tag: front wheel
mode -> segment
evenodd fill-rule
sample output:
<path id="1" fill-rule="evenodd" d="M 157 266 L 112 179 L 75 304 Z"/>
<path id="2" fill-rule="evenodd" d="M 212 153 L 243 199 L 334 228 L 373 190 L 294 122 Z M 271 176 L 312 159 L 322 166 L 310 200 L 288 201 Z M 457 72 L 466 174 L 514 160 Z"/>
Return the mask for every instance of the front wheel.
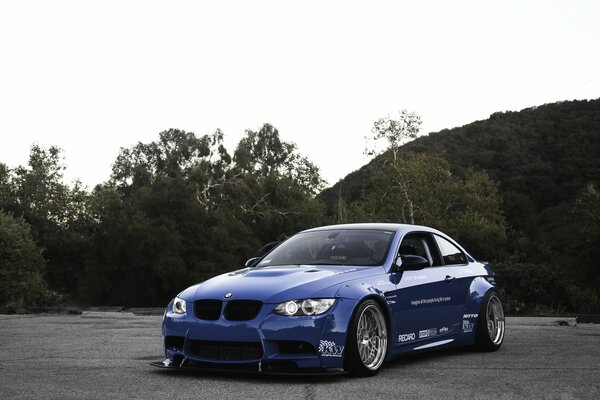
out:
<path id="1" fill-rule="evenodd" d="M 351 374 L 357 376 L 370 376 L 374 375 L 381 369 L 387 353 L 388 337 L 386 321 L 382 310 L 378 303 L 372 300 L 366 300 L 360 304 L 351 322 L 347 342 L 347 350 L 345 360 L 345 369 Z"/>
<path id="2" fill-rule="evenodd" d="M 476 350 L 489 352 L 496 351 L 501 347 L 504 338 L 505 328 L 505 318 L 501 300 L 496 292 L 491 291 L 486 294 L 482 303 L 477 325 L 475 346 Z"/>

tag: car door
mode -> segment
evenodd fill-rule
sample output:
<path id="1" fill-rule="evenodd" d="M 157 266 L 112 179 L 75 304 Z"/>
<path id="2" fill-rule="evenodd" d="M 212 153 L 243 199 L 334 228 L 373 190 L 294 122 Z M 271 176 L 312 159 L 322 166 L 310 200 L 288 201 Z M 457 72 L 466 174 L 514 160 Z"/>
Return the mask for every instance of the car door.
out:
<path id="1" fill-rule="evenodd" d="M 464 308 L 472 281 L 476 273 L 469 263 L 469 259 L 463 251 L 451 241 L 441 236 L 434 234 L 433 236 L 440 254 L 441 259 L 449 276 L 453 277 L 453 284 L 455 288 L 456 296 L 453 301 L 457 306 L 453 313 L 453 326 L 456 331 L 471 331 L 474 329 L 473 325 L 478 315 L 470 314 L 463 315 Z"/>
<path id="2" fill-rule="evenodd" d="M 429 260 L 430 266 L 421 270 L 396 272 L 396 288 L 394 302 L 391 306 L 398 334 L 395 341 L 397 346 L 415 343 L 420 343 L 416 347 L 440 337 L 447 337 L 453 334 L 453 326 L 458 310 L 458 301 L 454 277 L 448 274 L 447 269 L 443 264 L 436 242 L 432 235 L 428 233 L 410 233 L 403 238 L 398 251 L 399 256 L 411 254 L 421 256 Z"/>

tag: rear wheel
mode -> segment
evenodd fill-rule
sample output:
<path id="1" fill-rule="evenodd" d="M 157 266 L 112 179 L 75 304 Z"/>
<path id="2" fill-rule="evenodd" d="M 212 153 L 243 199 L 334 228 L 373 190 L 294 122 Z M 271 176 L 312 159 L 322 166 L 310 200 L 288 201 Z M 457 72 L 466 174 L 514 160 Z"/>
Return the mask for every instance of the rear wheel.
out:
<path id="1" fill-rule="evenodd" d="M 477 325 L 475 346 L 477 350 L 490 352 L 498 350 L 501 346 L 504 338 L 505 328 L 505 318 L 502 303 L 497 293 L 492 291 L 487 293 L 482 303 Z"/>
<path id="2" fill-rule="evenodd" d="M 354 376 L 370 376 L 374 375 L 381 369 L 387 353 L 387 347 L 388 343 L 387 336 L 387 324 L 382 310 L 378 303 L 372 300 L 367 300 L 360 304 L 351 323 L 347 343 L 347 350 L 345 360 L 345 369 Z"/>

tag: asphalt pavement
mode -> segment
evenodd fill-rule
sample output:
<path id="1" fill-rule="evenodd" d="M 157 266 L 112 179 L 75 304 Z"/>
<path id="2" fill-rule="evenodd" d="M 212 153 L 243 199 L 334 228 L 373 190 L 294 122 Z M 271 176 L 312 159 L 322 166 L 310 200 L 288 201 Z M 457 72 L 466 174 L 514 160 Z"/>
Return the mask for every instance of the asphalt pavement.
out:
<path id="1" fill-rule="evenodd" d="M 445 350 L 402 358 L 390 363 L 375 377 L 358 379 L 348 376 L 274 376 L 161 370 L 150 366 L 149 362 L 162 359 L 160 316 L 141 316 L 130 313 L 113 313 L 92 312 L 79 315 L 0 315 L 0 399 L 259 399 L 263 400 L 330 399 L 600 399 L 600 325 L 576 324 L 574 319 L 511 318 L 507 320 L 507 332 L 503 347 L 497 353 L 479 353 L 463 349 Z"/>

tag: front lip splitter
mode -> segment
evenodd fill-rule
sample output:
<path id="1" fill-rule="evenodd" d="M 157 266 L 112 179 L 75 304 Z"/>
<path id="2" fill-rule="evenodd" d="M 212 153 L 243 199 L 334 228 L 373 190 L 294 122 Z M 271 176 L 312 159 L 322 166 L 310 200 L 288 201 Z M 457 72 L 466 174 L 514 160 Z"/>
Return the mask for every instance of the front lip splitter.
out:
<path id="1" fill-rule="evenodd" d="M 288 369 L 280 369 L 274 364 L 262 364 L 262 362 L 258 362 L 229 365 L 195 362 L 185 358 L 179 363 L 174 363 L 167 358 L 163 361 L 159 361 L 151 362 L 150 365 L 158 368 L 171 370 L 188 371 L 195 371 L 218 372 L 232 373 L 232 372 L 253 374 L 276 375 L 314 376 L 315 375 L 342 375 L 347 373 L 342 368 L 308 369 L 300 368 L 292 370 Z"/>

